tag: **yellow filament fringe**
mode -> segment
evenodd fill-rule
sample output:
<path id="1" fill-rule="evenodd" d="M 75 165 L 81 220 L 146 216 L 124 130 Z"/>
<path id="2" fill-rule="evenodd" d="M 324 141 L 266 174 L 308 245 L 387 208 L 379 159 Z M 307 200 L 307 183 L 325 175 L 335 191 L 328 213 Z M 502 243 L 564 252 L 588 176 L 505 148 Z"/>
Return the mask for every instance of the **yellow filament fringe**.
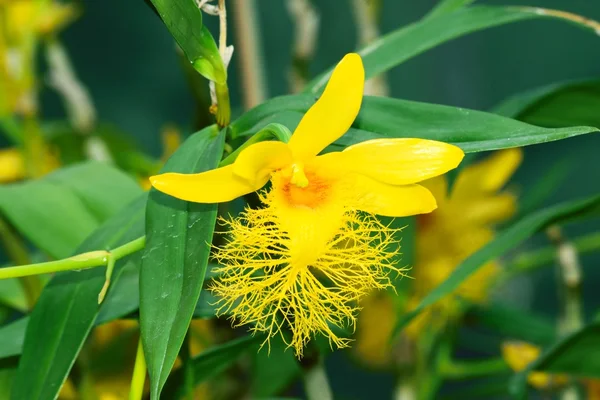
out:
<path id="1" fill-rule="evenodd" d="M 390 287 L 391 283 L 388 273 L 392 271 L 402 275 L 403 269 L 392 265 L 399 251 L 399 242 L 393 237 L 398 230 L 384 225 L 373 216 L 348 209 L 344 214 L 340 229 L 316 256 L 311 264 L 302 263 L 292 257 L 291 250 L 297 240 L 311 240 L 311 238 L 291 238 L 288 233 L 282 230 L 276 203 L 271 202 L 268 194 L 262 199 L 268 206 L 260 209 L 246 209 L 237 219 L 221 220 L 230 235 L 228 242 L 216 251 L 215 258 L 223 266 L 217 270 L 221 277 L 212 284 L 211 290 L 220 298 L 218 302 L 218 315 L 229 314 L 235 325 L 253 324 L 250 331 L 266 333 L 267 337 L 263 345 L 269 343 L 270 338 L 279 334 L 289 347 L 294 347 L 297 357 L 302 357 L 304 345 L 319 332 L 328 338 L 331 346 L 347 347 L 350 339 L 340 337 L 333 332 L 331 325 L 354 329 L 358 310 L 357 301 L 372 290 Z M 292 337 L 290 342 L 284 335 L 285 325 L 291 328 Z"/>

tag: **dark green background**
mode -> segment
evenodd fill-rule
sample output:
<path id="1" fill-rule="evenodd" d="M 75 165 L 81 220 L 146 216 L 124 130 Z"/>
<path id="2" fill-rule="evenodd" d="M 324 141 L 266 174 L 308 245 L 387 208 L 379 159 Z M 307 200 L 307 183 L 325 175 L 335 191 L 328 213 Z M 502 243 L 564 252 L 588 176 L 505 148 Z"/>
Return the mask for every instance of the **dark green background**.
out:
<path id="1" fill-rule="evenodd" d="M 85 15 L 62 35 L 80 77 L 90 89 L 101 120 L 113 123 L 135 137 L 143 149 L 156 155 L 160 153 L 160 130 L 166 123 L 175 122 L 190 132 L 193 101 L 182 74 L 173 42 L 167 30 L 142 0 L 84 1 Z M 600 37 L 564 22 L 552 20 L 537 20 L 508 25 L 468 36 L 443 45 L 400 66 L 388 74 L 393 96 L 409 99 L 486 110 L 514 93 L 546 84 L 573 79 L 600 77 Z M 559 159 L 570 154 L 574 160 L 570 177 L 547 203 L 598 192 L 600 178 L 597 157 L 600 142 L 596 134 L 560 142 L 526 148 L 526 159 L 515 180 L 516 189 L 524 193 Z M 256 0 L 269 96 L 286 94 L 292 37 L 292 26 L 283 0 Z M 319 43 L 311 71 L 315 74 L 338 61 L 344 54 L 355 49 L 356 36 L 350 0 L 315 0 L 321 15 Z M 550 269 L 535 275 L 535 291 L 531 290 L 532 280 L 515 285 L 509 296 L 524 307 L 530 307 L 550 315 L 556 308 L 554 276 Z M 436 2 L 429 0 L 385 0 L 380 29 L 385 33 L 418 19 Z M 337 362 L 332 384 L 341 398 L 374 398 L 373 387 L 381 384 L 381 394 L 391 389 L 391 378 L 359 387 L 346 385 L 357 376 L 354 369 Z M 490 5 L 519 4 L 566 10 L 600 20 L 600 2 L 594 0 L 490 1 L 477 2 Z M 593 267 L 597 260 L 585 257 L 586 279 L 584 283 L 588 313 L 592 313 L 600 303 L 594 295 Z M 234 55 L 230 71 L 230 85 L 234 109 L 240 111 L 241 105 L 238 58 Z M 63 113 L 56 97 L 46 92 L 44 96 L 46 117 L 54 117 Z M 216 28 L 216 17 L 205 16 L 205 21 L 210 27 Z M 229 14 L 231 23 L 236 9 L 230 0 Z M 235 45 L 234 25 L 230 24 L 230 41 Z M 593 229 L 597 221 L 582 229 Z"/>

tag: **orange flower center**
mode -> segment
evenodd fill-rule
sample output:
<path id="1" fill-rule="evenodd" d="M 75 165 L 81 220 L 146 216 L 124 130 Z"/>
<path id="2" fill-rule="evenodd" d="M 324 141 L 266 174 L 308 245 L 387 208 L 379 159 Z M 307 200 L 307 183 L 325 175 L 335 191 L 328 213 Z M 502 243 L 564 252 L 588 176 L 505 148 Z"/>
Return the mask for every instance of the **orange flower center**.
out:
<path id="1" fill-rule="evenodd" d="M 302 165 L 295 164 L 291 167 L 281 171 L 274 177 L 274 186 L 280 191 L 283 200 L 291 206 L 298 206 L 312 208 L 316 208 L 327 200 L 330 194 L 332 183 L 331 181 L 320 176 L 312 171 L 305 171 Z"/>

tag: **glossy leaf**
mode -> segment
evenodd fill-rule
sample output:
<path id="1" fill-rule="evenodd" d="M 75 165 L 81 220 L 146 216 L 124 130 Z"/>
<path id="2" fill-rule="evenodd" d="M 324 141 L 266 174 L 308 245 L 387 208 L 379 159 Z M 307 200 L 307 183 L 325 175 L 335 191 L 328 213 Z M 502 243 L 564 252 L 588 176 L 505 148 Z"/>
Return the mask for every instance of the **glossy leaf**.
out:
<path id="1" fill-rule="evenodd" d="M 56 397 L 93 325 L 99 310 L 98 295 L 104 283 L 105 275 L 105 268 L 94 268 L 79 272 L 71 271 L 57 274 L 44 289 L 31 315 L 28 325 L 22 354 L 13 388 L 12 399 L 51 399 Z M 140 237 L 144 232 L 144 207 L 147 195 L 143 195 L 105 223 L 80 246 L 76 253 L 114 248 Z M 140 255 L 134 255 L 117 261 L 112 277 L 112 285 L 118 284 L 121 273 L 127 263 L 139 263 Z"/>
<path id="2" fill-rule="evenodd" d="M 600 116 L 597 111 L 600 107 L 600 79 L 565 82 L 546 86 L 515 95 L 497 106 L 492 111 L 501 115 L 517 119 L 533 124 L 546 127 L 561 127 L 577 125 L 583 125 L 600 126 Z"/>
<path id="3" fill-rule="evenodd" d="M 551 129 L 538 127 L 490 113 L 454 107 L 387 98 L 366 96 L 358 116 L 351 129 L 329 149 L 334 150 L 370 139 L 387 138 L 415 137 L 442 141 L 458 145 L 467 153 L 479 152 L 507 148 L 524 146 L 558 140 L 598 131 L 596 127 L 580 126 Z M 267 102 L 259 113 L 249 112 L 233 123 L 232 127 L 238 135 L 248 135 L 258 131 L 270 123 L 281 123 L 293 131 L 305 112 L 312 103 L 312 97 L 304 95 L 278 99 Z M 277 109 L 278 105 L 292 109 Z"/>
<path id="4" fill-rule="evenodd" d="M 247 336 L 219 345 L 210 348 L 191 360 L 192 376 L 192 383 L 194 387 L 220 374 L 232 365 L 244 354 L 249 351 L 255 351 L 258 345 L 263 338 L 259 336 Z M 183 388 L 184 372 L 182 369 L 178 369 L 169 378 L 165 386 L 164 395 L 160 398 L 169 399 L 181 399 L 185 397 Z"/>
<path id="5" fill-rule="evenodd" d="M 395 335 L 424 309 L 432 305 L 445 296 L 451 293 L 482 266 L 488 262 L 502 255 L 507 251 L 513 248 L 537 232 L 552 224 L 562 222 L 573 218 L 600 212 L 600 196 L 594 196 L 586 199 L 566 202 L 533 213 L 517 222 L 497 235 L 495 239 L 484 246 L 461 263 L 447 279 L 423 298 L 416 308 L 401 318 L 395 328 Z"/>
<path id="6" fill-rule="evenodd" d="M 56 258 L 68 257 L 99 224 L 118 211 L 142 192 L 141 188 L 127 175 L 111 166 L 96 162 L 88 162 L 61 169 L 39 180 L 0 186 L 0 212 L 26 237 L 41 249 Z"/>
<path id="7" fill-rule="evenodd" d="M 146 231 L 147 239 L 140 276 L 140 323 L 145 356 L 151 381 L 151 394 L 153 399 L 158 399 L 162 388 L 173 365 L 182 344 L 199 297 L 204 279 L 216 217 L 217 204 L 207 204 L 189 203 L 153 190 L 149 196 L 146 218 L 147 227 Z M 221 158 L 223 151 L 225 132 L 219 133 L 216 126 L 211 126 L 197 133 L 188 139 L 169 160 L 162 171 L 188 173 L 205 171 L 216 167 Z"/>
<path id="8" fill-rule="evenodd" d="M 595 322 L 570 335 L 559 341 L 549 348 L 537 359 L 533 362 L 524 370 L 515 376 L 511 385 L 511 390 L 516 398 L 526 399 L 527 390 L 527 377 L 531 371 L 542 371 L 550 373 L 558 373 L 567 374 L 574 377 L 600 379 L 600 357 L 598 357 L 600 346 L 600 322 Z"/>
<path id="9" fill-rule="evenodd" d="M 367 79 L 384 72 L 426 51 L 450 40 L 475 32 L 497 26 L 520 21 L 543 18 L 553 18 L 574 23 L 589 30 L 595 34 L 594 26 L 586 25 L 586 19 L 577 20 L 567 13 L 550 13 L 538 8 L 530 7 L 490 6 L 472 6 L 461 8 L 451 13 L 444 13 L 416 22 L 385 35 L 357 52 L 362 55 Z M 316 78 L 308 84 L 305 91 L 318 94 L 324 87 L 332 70 Z"/>
<path id="10" fill-rule="evenodd" d="M 202 13 L 194 0 L 151 0 L 157 12 L 169 30 L 169 31 L 195 68 L 199 72 L 208 79 L 215 81 L 222 84 L 226 82 L 227 75 L 214 39 L 211 34 L 202 22 Z"/>

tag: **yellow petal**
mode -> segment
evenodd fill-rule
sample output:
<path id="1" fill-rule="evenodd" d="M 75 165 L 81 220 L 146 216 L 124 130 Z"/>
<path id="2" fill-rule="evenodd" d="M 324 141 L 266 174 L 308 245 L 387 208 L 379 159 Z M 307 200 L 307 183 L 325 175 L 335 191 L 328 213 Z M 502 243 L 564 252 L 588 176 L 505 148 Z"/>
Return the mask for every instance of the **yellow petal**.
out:
<path id="1" fill-rule="evenodd" d="M 516 210 L 516 199 L 514 195 L 510 193 L 502 193 L 492 196 L 477 197 L 470 201 L 460 202 L 464 205 L 462 218 L 470 223 L 476 224 L 478 226 L 484 226 L 501 222 L 506 220 L 513 216 Z"/>
<path id="2" fill-rule="evenodd" d="M 471 197 L 474 193 L 481 192 L 494 192 L 502 188 L 507 182 L 521 163 L 523 156 L 521 148 L 513 148 L 496 152 L 484 160 L 475 164 L 469 166 L 462 171 L 457 178 L 453 191 L 453 196 L 460 196 Z"/>
<path id="3" fill-rule="evenodd" d="M 25 168 L 22 155 L 17 149 L 8 149 L 0 150 L 0 183 L 9 182 L 21 179 L 25 177 Z"/>
<path id="4" fill-rule="evenodd" d="M 293 162 L 291 150 L 288 145 L 282 142 L 274 141 L 258 142 L 250 146 L 243 150 L 238 156 L 233 165 L 233 173 L 251 182 L 262 181 L 265 177 L 269 177 L 270 173 L 278 169 L 291 165 Z"/>
<path id="5" fill-rule="evenodd" d="M 356 208 L 374 214 L 393 217 L 401 217 L 432 212 L 437 206 L 435 199 L 429 190 L 419 185 L 391 185 L 357 174 L 353 174 L 351 187 L 357 200 Z"/>
<path id="6" fill-rule="evenodd" d="M 457 167 L 465 155 L 459 147 L 438 141 L 412 138 L 399 138 L 395 139 L 378 139 L 366 141 L 346 148 L 342 153 L 344 160 L 344 166 L 351 170 L 392 185 L 402 185 L 416 183 L 442 174 Z"/>
<path id="7" fill-rule="evenodd" d="M 196 174 L 167 173 L 150 177 L 151 182 L 153 187 L 162 192 L 177 198 L 188 201 L 202 203 L 212 203 L 227 202 L 246 194 L 258 190 L 267 183 L 269 177 L 266 177 L 262 180 L 252 183 L 234 174 L 232 165 Z"/>
<path id="8" fill-rule="evenodd" d="M 316 155 L 327 146 L 339 138 L 348 130 L 358 114 L 362 100 L 364 85 L 364 70 L 361 58 L 358 54 L 352 53 L 346 55 L 336 67 L 321 97 L 306 113 L 289 141 L 289 145 L 296 159 L 303 160 Z"/>
<path id="9" fill-rule="evenodd" d="M 444 203 L 446 203 L 448 196 L 448 184 L 447 180 L 445 176 L 439 176 L 420 183 L 425 187 L 431 192 L 437 201 L 438 207 L 442 208 Z"/>

